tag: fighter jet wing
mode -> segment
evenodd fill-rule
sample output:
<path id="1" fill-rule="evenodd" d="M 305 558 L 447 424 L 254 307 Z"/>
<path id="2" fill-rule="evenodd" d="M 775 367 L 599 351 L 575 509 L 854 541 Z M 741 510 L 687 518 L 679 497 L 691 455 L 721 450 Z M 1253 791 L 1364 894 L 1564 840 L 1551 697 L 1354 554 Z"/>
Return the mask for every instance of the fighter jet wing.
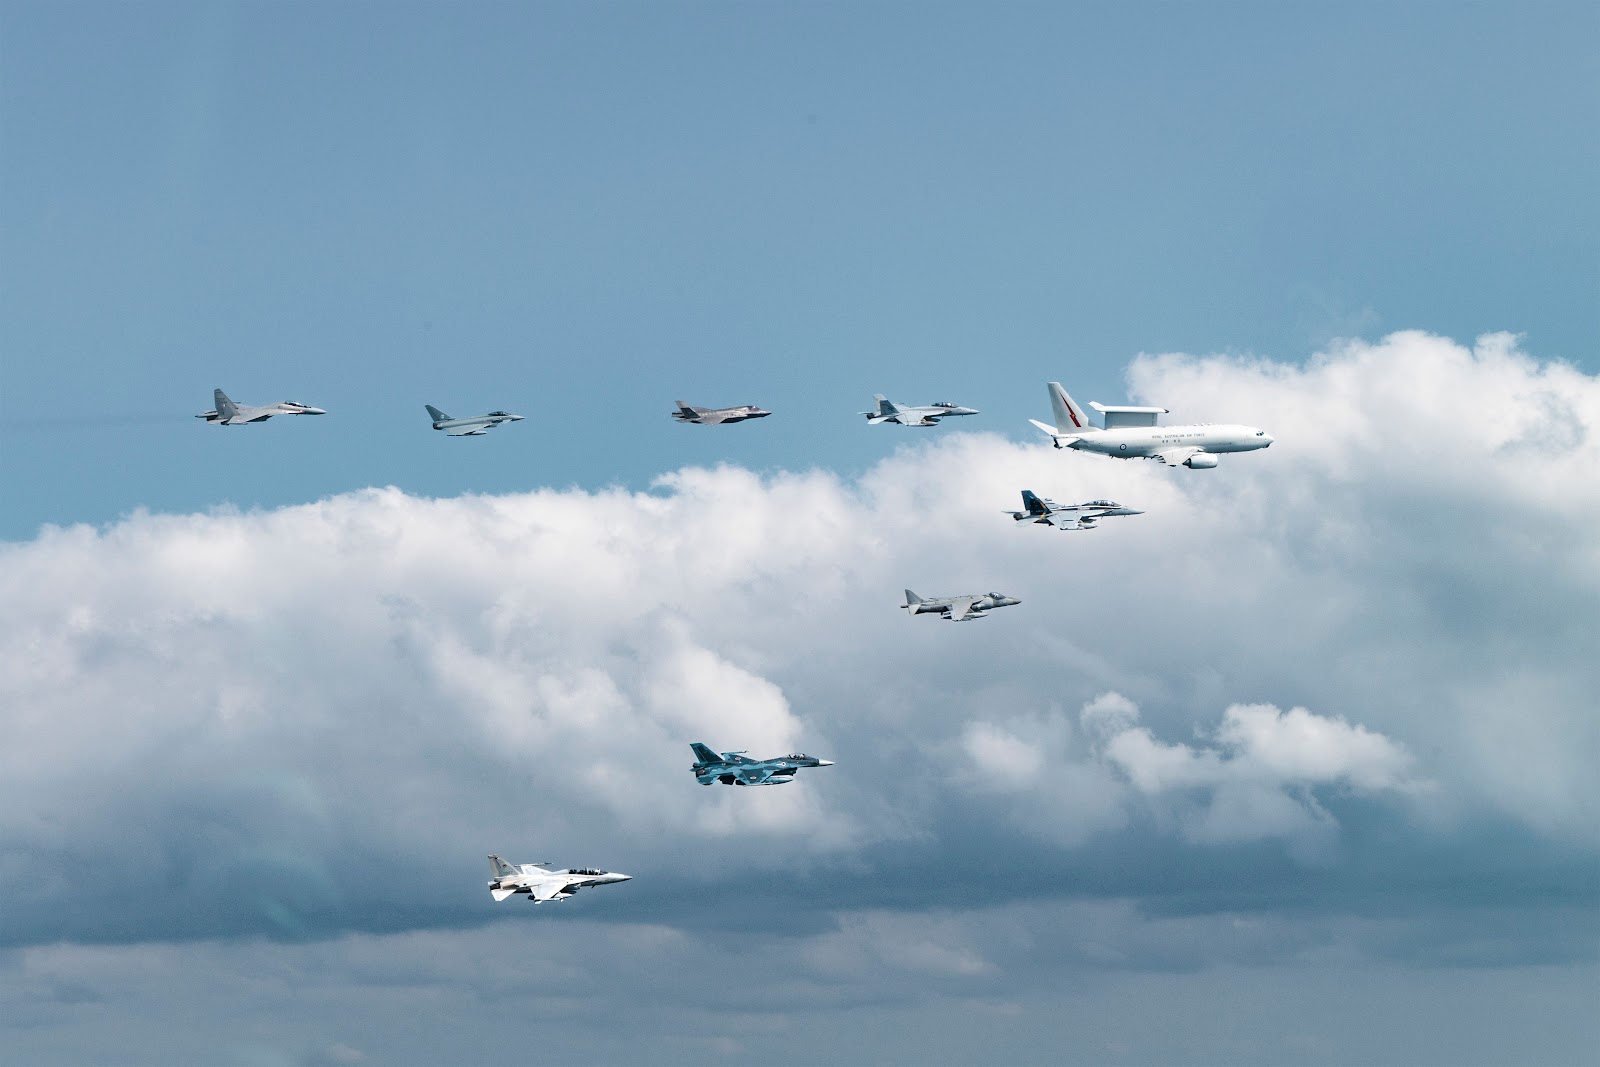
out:
<path id="1" fill-rule="evenodd" d="M 1155 452 L 1148 458 L 1156 458 L 1161 460 L 1171 467 L 1182 466 L 1187 459 L 1204 450 L 1198 447 L 1178 447 Z"/>
<path id="2" fill-rule="evenodd" d="M 530 887 L 534 900 L 538 902 L 545 902 L 556 898 L 566 887 L 566 881 L 551 881 L 535 884 Z"/>
<path id="3" fill-rule="evenodd" d="M 979 613 L 972 612 L 972 606 L 976 597 L 961 597 L 951 600 L 949 621 L 963 621 L 970 617 L 976 617 Z"/>
<path id="4" fill-rule="evenodd" d="M 756 785 L 764 783 L 771 777 L 772 772 L 768 770 L 761 770 L 753 769 L 751 770 L 739 772 L 739 777 L 744 781 L 746 785 Z"/>
<path id="5" fill-rule="evenodd" d="M 1076 530 L 1082 527 L 1079 513 L 1063 509 L 1049 513 L 1043 520 L 1057 528 L 1065 530 Z"/>
<path id="6" fill-rule="evenodd" d="M 482 435 L 495 424 L 479 424 L 476 425 L 452 428 L 445 431 L 448 436 L 471 436 Z"/>

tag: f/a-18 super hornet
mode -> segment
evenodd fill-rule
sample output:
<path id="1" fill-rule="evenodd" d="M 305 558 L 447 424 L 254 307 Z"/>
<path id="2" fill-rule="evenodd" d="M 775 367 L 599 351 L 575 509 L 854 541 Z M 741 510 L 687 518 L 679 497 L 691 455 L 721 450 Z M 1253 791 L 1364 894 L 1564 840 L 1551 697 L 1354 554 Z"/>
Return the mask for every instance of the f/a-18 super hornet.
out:
<path id="1" fill-rule="evenodd" d="M 941 402 L 925 406 L 905 406 L 894 403 L 881 394 L 874 394 L 875 410 L 859 413 L 865 416 L 870 426 L 888 423 L 923 427 L 938 425 L 941 418 L 979 414 L 978 410 Z"/>
<path id="2" fill-rule="evenodd" d="M 278 414 L 310 414 L 315 415 L 326 414 L 324 410 L 299 403 L 287 401 L 256 407 L 239 405 L 234 402 L 219 388 L 214 390 L 215 409 L 201 413 L 195 417 L 220 425 L 236 425 L 260 422 Z"/>
<path id="3" fill-rule="evenodd" d="M 711 425 L 739 422 L 769 416 L 771 412 L 752 405 L 745 405 L 723 409 L 711 409 L 692 406 L 681 400 L 676 400 L 678 410 L 672 413 L 672 417 L 680 423 L 687 423 Z"/>
<path id="4" fill-rule="evenodd" d="M 1139 515 L 1144 513 L 1107 500 L 1098 500 L 1080 504 L 1060 505 L 1049 499 L 1039 497 L 1030 490 L 1024 489 L 1021 494 L 1025 511 L 1008 511 L 1018 524 L 1047 524 L 1063 530 L 1093 530 L 1098 519 L 1108 517 Z"/>
<path id="5" fill-rule="evenodd" d="M 1092 401 L 1089 406 L 1104 415 L 1104 429 L 1094 425 L 1058 382 L 1048 382 L 1048 388 L 1056 423 L 1055 427 L 1035 420 L 1029 420 L 1052 438 L 1056 448 L 1068 448 L 1120 458 L 1148 458 L 1161 460 L 1172 467 L 1213 468 L 1218 465 L 1218 454 L 1263 449 L 1273 444 L 1274 437 L 1255 427 L 1235 424 L 1156 426 L 1157 417 L 1169 409 L 1152 407 L 1106 406 Z"/>
<path id="6" fill-rule="evenodd" d="M 494 877 L 488 884 L 494 901 L 502 901 L 514 895 L 525 894 L 534 903 L 563 900 L 582 888 L 628 881 L 631 876 L 595 869 L 576 869 L 554 870 L 539 864 L 509 864 L 497 855 L 489 855 L 489 860 Z"/>
<path id="7" fill-rule="evenodd" d="M 690 745 L 698 761 L 690 769 L 701 785 L 710 785 L 716 783 L 740 786 L 755 786 L 784 784 L 792 781 L 796 772 L 802 768 L 832 766 L 833 762 L 798 753 L 764 760 L 750 759 L 742 751 L 718 753 L 701 743 L 695 742 Z"/>
<path id="8" fill-rule="evenodd" d="M 927 613 L 939 614 L 948 621 L 959 622 L 980 619 L 991 609 L 1019 604 L 1021 600 L 995 592 L 943 598 L 923 598 L 906 588 L 906 609 L 912 615 Z"/>
<path id="9" fill-rule="evenodd" d="M 452 436 L 478 436 L 504 423 L 521 420 L 525 417 L 502 411 L 491 412 L 484 415 L 461 418 L 453 418 L 432 405 L 424 405 L 432 420 L 432 428 Z"/>

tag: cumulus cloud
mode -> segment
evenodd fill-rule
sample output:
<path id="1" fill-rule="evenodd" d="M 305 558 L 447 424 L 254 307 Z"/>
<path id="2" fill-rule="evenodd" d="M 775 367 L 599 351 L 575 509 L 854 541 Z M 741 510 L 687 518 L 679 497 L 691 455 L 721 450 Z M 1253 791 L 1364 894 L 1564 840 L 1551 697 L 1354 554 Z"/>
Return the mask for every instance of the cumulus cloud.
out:
<path id="1" fill-rule="evenodd" d="M 1589 848 L 1600 797 L 1587 757 L 1600 746 L 1591 704 L 1600 561 L 1590 530 L 1600 514 L 1600 384 L 1568 367 L 1534 361 L 1503 336 L 1468 347 L 1417 333 L 1342 345 L 1304 366 L 1161 355 L 1133 364 L 1132 391 L 1190 418 L 1236 419 L 1273 429 L 1278 444 L 1203 473 L 1061 453 L 1033 441 L 940 430 L 849 482 L 822 471 L 677 470 L 647 493 L 572 490 L 434 500 L 373 488 L 277 511 L 133 516 L 103 529 L 54 529 L 0 551 L 0 884 L 12 942 L 181 938 L 249 932 L 294 939 L 482 921 L 495 913 L 480 885 L 486 852 L 625 870 L 641 877 L 562 907 L 645 908 L 653 884 L 688 908 L 711 892 L 726 904 L 752 879 L 853 870 L 864 893 L 899 893 L 873 866 L 888 853 L 932 867 L 1013 830 L 1070 851 L 1157 823 L 1197 850 L 1261 841 L 1363 848 L 1342 805 L 1383 803 L 1419 836 L 1484 818 L 1575 848 Z M 803 749 L 839 762 L 780 789 L 702 789 L 688 776 L 689 740 L 761 753 Z M 1148 513 L 1089 535 L 1016 528 L 996 514 L 1024 486 L 1066 500 L 1110 495 Z M 979 624 L 954 626 L 894 610 L 905 586 L 932 595 L 1001 588 L 1024 602 Z M 118 871 L 117 907 L 74 892 L 79 872 L 107 864 Z"/>

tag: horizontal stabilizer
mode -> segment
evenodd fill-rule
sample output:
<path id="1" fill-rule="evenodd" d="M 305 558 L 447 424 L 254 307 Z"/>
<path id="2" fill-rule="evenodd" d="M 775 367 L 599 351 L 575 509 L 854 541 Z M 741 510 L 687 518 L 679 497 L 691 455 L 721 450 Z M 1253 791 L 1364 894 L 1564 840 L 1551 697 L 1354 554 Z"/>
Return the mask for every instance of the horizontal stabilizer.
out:
<path id="1" fill-rule="evenodd" d="M 502 901 L 515 894 L 515 889 L 491 889 L 491 895 L 496 902 Z"/>

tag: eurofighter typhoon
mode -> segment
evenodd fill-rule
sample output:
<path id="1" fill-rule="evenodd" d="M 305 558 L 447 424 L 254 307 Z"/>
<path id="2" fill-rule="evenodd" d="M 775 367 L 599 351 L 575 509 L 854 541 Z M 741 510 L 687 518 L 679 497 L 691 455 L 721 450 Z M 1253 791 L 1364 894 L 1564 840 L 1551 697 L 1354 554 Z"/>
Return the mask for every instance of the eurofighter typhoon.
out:
<path id="1" fill-rule="evenodd" d="M 211 423 L 227 426 L 262 422 L 275 415 L 284 414 L 308 414 L 315 415 L 326 414 L 324 410 L 296 402 L 287 401 L 256 407 L 236 404 L 219 388 L 214 390 L 215 409 L 201 413 L 197 417 Z"/>
<path id="2" fill-rule="evenodd" d="M 1023 511 L 1009 511 L 1017 524 L 1046 524 L 1062 530 L 1088 530 L 1096 528 L 1097 521 L 1101 518 L 1139 515 L 1144 513 L 1107 500 L 1098 500 L 1080 504 L 1062 505 L 1036 495 L 1030 490 L 1022 491 Z"/>
<path id="3" fill-rule="evenodd" d="M 553 870 L 539 864 L 508 864 L 500 856 L 492 854 L 488 857 L 494 877 L 488 884 L 493 899 L 498 902 L 514 895 L 525 894 L 534 903 L 564 900 L 580 889 L 632 880 L 630 876 L 596 869 L 577 869 Z"/>
<path id="4" fill-rule="evenodd" d="M 942 616 L 946 621 L 959 622 L 982 619 L 991 609 L 1019 604 L 1021 600 L 995 592 L 943 598 L 922 598 L 909 589 L 905 589 L 906 601 L 904 606 L 910 615 L 933 613 Z"/>
<path id="5" fill-rule="evenodd" d="M 707 425 L 730 424 L 769 416 L 771 412 L 752 405 L 745 405 L 723 409 L 711 409 L 692 406 L 681 400 L 676 400 L 677 410 L 672 413 L 672 417 L 681 424 L 700 424 Z"/>
<path id="6" fill-rule="evenodd" d="M 460 418 L 453 418 L 432 405 L 424 405 L 432 421 L 432 428 L 437 431 L 442 431 L 451 436 L 479 436 L 504 423 L 515 421 L 522 421 L 525 417 L 502 411 L 491 412 L 483 415 Z"/>
<path id="7" fill-rule="evenodd" d="M 833 762 L 798 753 L 765 760 L 749 759 L 742 751 L 718 753 L 700 742 L 690 744 L 697 760 L 690 769 L 701 785 L 721 784 L 740 786 L 758 786 L 784 784 L 792 781 L 796 772 L 803 768 L 832 766 Z"/>
<path id="8" fill-rule="evenodd" d="M 874 394 L 875 410 L 859 413 L 865 416 L 870 426 L 891 423 L 907 426 L 928 427 L 938 425 L 941 418 L 979 414 L 978 410 L 959 406 L 951 403 L 938 402 L 925 406 L 905 406 L 894 403 L 881 394 Z"/>
<path id="9" fill-rule="evenodd" d="M 1056 423 L 1054 427 L 1034 419 L 1029 421 L 1051 437 L 1056 448 L 1068 448 L 1120 458 L 1147 458 L 1160 460 L 1173 467 L 1216 468 L 1219 454 L 1269 448 L 1275 438 L 1256 427 L 1235 424 L 1156 426 L 1157 417 L 1169 409 L 1152 407 L 1106 406 L 1092 401 L 1090 407 L 1103 414 L 1104 428 L 1095 426 L 1057 381 L 1047 383 Z"/>

